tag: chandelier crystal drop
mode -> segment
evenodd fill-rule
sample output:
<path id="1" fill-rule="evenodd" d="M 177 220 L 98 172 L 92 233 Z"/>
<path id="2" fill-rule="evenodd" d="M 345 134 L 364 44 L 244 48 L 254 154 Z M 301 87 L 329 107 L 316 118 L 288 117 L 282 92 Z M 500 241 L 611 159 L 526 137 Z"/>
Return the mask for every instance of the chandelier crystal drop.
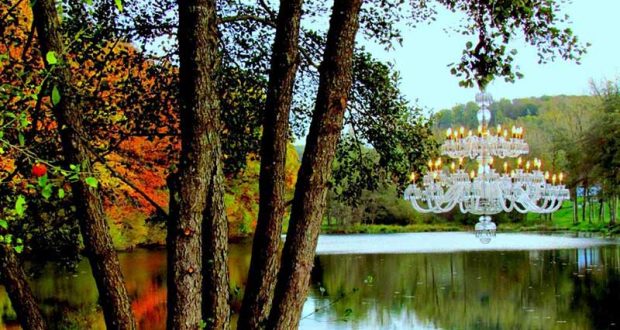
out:
<path id="1" fill-rule="evenodd" d="M 569 192 L 563 184 L 564 175 L 543 172 L 541 160 L 523 161 L 522 156 L 528 154 L 529 148 L 524 139 L 523 127 L 502 128 L 499 124 L 495 130 L 488 127 L 491 117 L 490 106 L 493 101 L 491 95 L 483 91 L 475 96 L 480 109 L 477 113 L 479 125 L 475 132 L 466 131 L 464 127 L 446 130 L 446 140 L 441 147 L 441 154 L 454 160 L 449 164 L 444 164 L 441 158 L 428 162 L 428 172 L 421 177 L 421 185 L 417 185 L 418 177 L 412 172 L 412 182 L 404 192 L 404 198 L 410 202 L 416 211 L 423 213 L 445 213 L 457 207 L 461 212 L 480 215 L 479 221 L 475 226 L 476 236 L 484 243 L 488 243 L 495 236 L 496 226 L 489 215 L 516 210 L 521 213 L 551 213 L 557 211 L 565 200 L 569 199 Z M 510 164 L 506 161 L 496 171 L 496 159 L 516 158 L 516 164 Z M 467 170 L 464 160 L 468 158 L 475 161 L 478 168 Z"/>

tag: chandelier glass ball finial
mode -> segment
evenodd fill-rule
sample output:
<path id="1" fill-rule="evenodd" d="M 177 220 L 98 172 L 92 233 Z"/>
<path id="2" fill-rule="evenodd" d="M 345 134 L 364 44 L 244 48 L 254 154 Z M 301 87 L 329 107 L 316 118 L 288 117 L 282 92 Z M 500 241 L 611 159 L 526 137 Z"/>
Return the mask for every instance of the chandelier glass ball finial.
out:
<path id="1" fill-rule="evenodd" d="M 521 157 L 529 153 L 529 147 L 524 138 L 524 130 L 520 127 L 503 127 L 499 124 L 496 129 L 488 128 L 491 117 L 489 107 L 492 102 L 492 96 L 484 91 L 476 95 L 476 101 L 480 107 L 477 115 L 480 124 L 475 132 L 462 127 L 455 129 L 449 128 L 446 132 L 446 139 L 440 150 L 442 155 L 453 159 L 445 162 L 440 159 L 428 162 L 428 171 L 418 181 L 419 176 L 412 174 L 412 182 L 404 192 L 404 198 L 410 202 L 415 210 L 424 213 L 445 213 L 457 207 L 463 213 L 469 213 L 481 216 L 475 227 L 476 236 L 484 243 L 488 243 L 495 236 L 496 226 L 491 220 L 490 214 L 515 211 L 522 213 L 552 213 L 559 209 L 564 201 L 570 198 L 568 189 L 563 185 L 564 174 L 553 174 L 543 171 L 541 160 L 526 161 Z M 465 159 L 472 159 L 478 168 L 471 168 Z M 516 157 L 516 161 L 503 161 L 503 165 L 499 160 Z"/>
<path id="2" fill-rule="evenodd" d="M 480 125 L 487 125 L 490 121 L 491 117 L 491 113 L 489 108 L 493 101 L 491 94 L 484 92 L 486 91 L 482 91 L 476 95 L 475 99 L 480 108 L 477 114 L 477 120 Z"/>
<path id="3" fill-rule="evenodd" d="M 493 103 L 493 99 L 491 94 L 484 91 L 480 91 L 482 92 L 476 94 L 475 99 L 476 103 L 481 107 L 479 108 L 489 108 L 492 103 Z"/>
<path id="4" fill-rule="evenodd" d="M 487 109 L 479 109 L 477 113 L 477 119 L 480 125 L 485 125 L 489 123 L 491 118 L 491 114 L 489 110 Z"/>
<path id="5" fill-rule="evenodd" d="M 495 237 L 496 233 L 496 225 L 491 220 L 491 216 L 481 216 L 478 223 L 475 226 L 475 234 L 478 239 L 484 244 L 488 244 Z"/>

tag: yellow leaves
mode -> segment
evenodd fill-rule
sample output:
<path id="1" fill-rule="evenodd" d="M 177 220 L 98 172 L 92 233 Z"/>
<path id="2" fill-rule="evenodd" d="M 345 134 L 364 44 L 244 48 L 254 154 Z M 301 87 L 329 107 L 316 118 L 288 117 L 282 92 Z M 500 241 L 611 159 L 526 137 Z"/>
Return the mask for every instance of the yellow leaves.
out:
<path id="1" fill-rule="evenodd" d="M 117 123 L 125 119 L 125 115 L 121 112 L 118 112 L 111 116 L 110 117 L 110 121 L 111 119 L 112 123 Z"/>

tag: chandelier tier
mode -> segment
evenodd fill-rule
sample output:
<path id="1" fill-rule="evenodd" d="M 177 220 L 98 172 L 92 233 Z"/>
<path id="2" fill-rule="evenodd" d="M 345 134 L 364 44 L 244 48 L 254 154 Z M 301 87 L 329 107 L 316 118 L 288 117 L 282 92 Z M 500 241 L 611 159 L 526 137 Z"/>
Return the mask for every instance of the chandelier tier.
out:
<path id="1" fill-rule="evenodd" d="M 489 109 L 493 99 L 490 94 L 483 92 L 476 95 L 476 101 L 480 107 L 477 116 L 479 126 L 475 133 L 470 130 L 466 132 L 464 127 L 457 129 L 447 129 L 446 140 L 441 147 L 441 154 L 454 160 L 447 167 L 441 158 L 429 161 L 427 173 L 422 176 L 421 185 L 417 185 L 418 177 L 412 173 L 412 182 L 404 192 L 405 199 L 411 202 L 414 209 L 422 213 L 445 213 L 458 206 L 459 212 L 480 215 L 479 221 L 475 227 L 476 235 L 483 243 L 487 243 L 495 236 L 496 226 L 491 220 L 490 215 L 514 210 L 521 213 L 551 213 L 557 211 L 565 200 L 569 200 L 569 192 L 562 183 L 564 178 L 562 173 L 552 175 L 548 172 L 542 172 L 542 162 L 535 158 L 533 162 L 525 161 L 520 157 L 529 153 L 529 148 L 524 139 L 523 128 L 514 126 L 509 130 L 500 126 L 493 130 L 488 127 L 491 117 Z M 495 158 L 517 158 L 515 167 L 505 161 L 500 171 L 496 171 L 494 166 Z M 468 173 L 464 166 L 465 158 L 474 160 L 478 168 Z"/>

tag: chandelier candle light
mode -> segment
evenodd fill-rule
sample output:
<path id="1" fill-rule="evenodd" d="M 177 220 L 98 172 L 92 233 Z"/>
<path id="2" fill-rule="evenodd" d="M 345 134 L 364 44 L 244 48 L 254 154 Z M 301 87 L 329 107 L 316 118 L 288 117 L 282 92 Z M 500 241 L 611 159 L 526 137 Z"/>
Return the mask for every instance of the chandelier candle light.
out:
<path id="1" fill-rule="evenodd" d="M 444 164 L 441 158 L 434 161 L 429 160 L 427 173 L 421 178 L 421 185 L 418 186 L 419 177 L 413 172 L 411 176 L 411 183 L 404 192 L 404 198 L 410 202 L 416 211 L 423 213 L 442 213 L 450 211 L 458 205 L 460 212 L 480 215 L 479 221 L 475 226 L 476 236 L 484 243 L 489 243 L 496 231 L 496 226 L 491 220 L 491 215 L 515 210 L 521 213 L 552 213 L 559 209 L 564 201 L 569 199 L 569 191 L 563 184 L 564 174 L 551 174 L 542 170 L 542 162 L 538 159 L 524 161 L 522 157 L 530 151 L 524 139 L 523 127 L 502 128 L 499 124 L 495 130 L 488 127 L 491 117 L 489 107 L 493 101 L 491 95 L 483 91 L 475 96 L 480 109 L 477 113 L 479 125 L 476 132 L 463 128 L 446 130 L 446 140 L 441 147 L 441 154 L 453 160 L 448 164 Z M 478 169 L 472 169 L 468 172 L 463 162 L 467 158 L 474 160 Z M 504 161 L 501 165 L 494 159 L 516 158 L 516 163 Z"/>

